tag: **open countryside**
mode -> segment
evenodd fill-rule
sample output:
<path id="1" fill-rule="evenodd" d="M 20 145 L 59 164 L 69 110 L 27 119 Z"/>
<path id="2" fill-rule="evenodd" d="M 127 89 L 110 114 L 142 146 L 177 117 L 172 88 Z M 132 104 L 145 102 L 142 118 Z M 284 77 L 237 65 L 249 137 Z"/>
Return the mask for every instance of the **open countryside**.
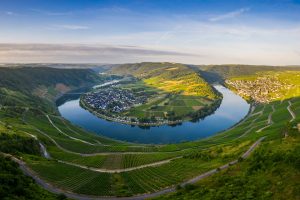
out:
<path id="1" fill-rule="evenodd" d="M 154 0 L 135 1 L 111 0 L 69 1 L 9 0 L 0 3 L 0 199 L 7 200 L 218 200 L 300 200 L 300 33 L 300 5 L 297 1 L 263 0 L 242 1 Z"/>

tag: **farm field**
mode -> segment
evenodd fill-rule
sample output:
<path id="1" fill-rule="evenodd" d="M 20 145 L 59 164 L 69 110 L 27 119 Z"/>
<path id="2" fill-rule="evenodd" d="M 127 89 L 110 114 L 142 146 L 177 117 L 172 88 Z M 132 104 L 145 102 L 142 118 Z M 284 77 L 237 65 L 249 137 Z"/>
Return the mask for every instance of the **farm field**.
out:
<path id="1" fill-rule="evenodd" d="M 160 198 L 173 199 L 191 198 L 191 194 L 203 196 L 209 198 L 213 195 L 229 194 L 230 186 L 224 183 L 232 185 L 233 194 L 240 190 L 239 185 L 247 187 L 253 197 L 265 195 L 270 198 L 281 197 L 278 191 L 293 191 L 287 197 L 297 197 L 297 185 L 299 181 L 298 159 L 299 137 L 298 126 L 300 118 L 300 97 L 292 97 L 285 93 L 288 97 L 266 103 L 253 102 L 248 115 L 233 127 L 209 137 L 199 140 L 169 144 L 141 144 L 115 140 L 99 135 L 94 134 L 75 125 L 62 118 L 56 110 L 51 107 L 51 101 L 44 101 L 32 97 L 35 102 L 43 102 L 38 106 L 33 106 L 23 93 L 4 91 L 10 95 L 0 107 L 0 147 L 1 157 L 9 159 L 32 177 L 42 186 L 53 193 L 53 189 L 69 197 L 85 195 L 91 195 L 103 198 L 110 197 L 155 197 L 166 192 L 176 192 Z M 187 107 L 207 106 L 210 102 L 208 97 L 179 93 L 169 93 L 172 89 L 165 84 L 160 84 L 161 80 L 168 77 L 161 76 L 157 80 L 151 78 L 157 71 L 147 73 L 135 84 L 118 85 L 129 90 L 139 90 L 143 89 L 147 92 L 157 94 L 153 103 L 161 107 L 155 108 L 145 104 L 143 109 L 133 108 L 143 115 L 148 108 L 153 112 L 162 112 L 161 109 L 179 109 L 175 112 L 186 112 Z M 260 179 L 268 182 L 260 182 L 252 188 L 253 182 Z M 165 71 L 174 71 L 175 69 L 166 67 Z M 179 110 L 180 105 L 185 105 L 185 109 Z M 262 194 L 262 189 L 269 192 Z M 219 188 L 217 192 L 213 192 L 215 188 Z M 272 184 L 274 188 L 267 187 Z"/>
<path id="2" fill-rule="evenodd" d="M 19 128 L 18 130 L 25 131 L 37 136 L 45 145 L 52 159 L 46 159 L 35 156 L 23 154 L 23 158 L 31 169 L 35 171 L 40 177 L 58 187 L 68 191 L 81 194 L 105 196 L 129 196 L 158 191 L 167 187 L 170 187 L 202 173 L 218 167 L 225 163 L 238 158 L 258 137 L 267 136 L 266 142 L 273 138 L 279 138 L 283 136 L 274 133 L 280 132 L 285 123 L 291 120 L 291 116 L 287 109 L 288 101 L 270 103 L 264 106 L 258 105 L 250 115 L 239 124 L 233 128 L 223 133 L 207 139 L 198 141 L 179 144 L 163 145 L 155 147 L 147 146 L 134 147 L 133 144 L 113 142 L 108 141 L 105 145 L 95 141 L 102 141 L 100 137 L 86 134 L 79 128 L 68 123 L 69 128 L 67 128 L 59 117 L 51 116 L 50 118 L 55 126 L 51 125 L 45 115 L 37 118 L 31 115 L 29 111 L 24 110 L 24 114 L 18 120 L 9 118 L 13 112 L 14 108 L 11 108 L 11 114 L 9 114 L 1 109 L 1 121 L 8 123 Z M 299 108 L 298 101 L 291 99 L 292 104 L 291 108 L 296 112 Z M 273 123 L 261 132 L 257 131 L 268 124 L 268 117 L 270 113 Z M 122 170 L 118 173 L 106 172 L 98 172 L 93 169 L 111 170 Z M 128 152 L 132 148 L 134 152 L 127 154 L 109 153 L 120 150 Z M 170 160 L 168 162 L 152 166 L 147 165 L 165 160 Z M 27 125 L 19 126 L 19 122 L 24 117 Z M 38 131 L 33 131 L 34 126 L 49 136 L 46 137 Z M 94 150 L 87 151 L 88 147 L 92 149 L 97 149 L 100 154 L 93 154 Z M 127 171 L 121 171 L 124 169 L 129 169 L 140 166 L 143 167 Z M 79 141 L 70 139 L 69 136 L 83 140 Z M 49 138 L 54 139 L 57 143 L 53 143 Z M 63 150 L 56 145 L 62 145 Z M 271 110 L 274 105 L 275 111 Z M 85 149 L 83 152 L 78 149 Z M 76 165 L 87 167 L 82 168 Z M 110 146 L 111 143 L 115 145 Z M 108 154 L 101 154 L 103 152 Z M 68 163 L 60 162 L 64 161 Z"/>
<path id="3" fill-rule="evenodd" d="M 134 124 L 149 126 L 153 125 L 172 124 L 204 117 L 216 110 L 221 101 L 221 95 L 197 73 L 184 65 L 168 63 L 163 65 L 159 63 L 141 63 L 138 67 L 144 71 L 139 74 L 130 74 L 135 77 L 131 82 L 121 83 L 109 88 L 101 88 L 93 91 L 86 95 L 82 96 L 81 101 L 81 106 L 91 111 L 95 111 L 99 116 L 113 121 L 117 121 L 121 123 Z M 110 73 L 127 74 L 122 70 L 130 70 L 123 67 L 130 68 L 134 68 L 135 66 L 120 65 Z M 97 94 L 103 93 L 107 93 L 112 96 L 106 101 L 102 94 L 96 98 Z M 118 102 L 124 102 L 120 105 Z M 107 101 L 111 102 L 106 105 Z"/>
<path id="4" fill-rule="evenodd" d="M 197 111 L 202 108 L 210 105 L 213 101 L 205 97 L 197 96 L 185 95 L 180 93 L 178 94 L 174 93 L 174 94 L 158 89 L 154 89 L 157 88 L 153 86 L 149 87 L 147 83 L 138 83 L 137 85 L 133 84 L 132 86 L 120 86 L 128 89 L 132 89 L 141 90 L 146 92 L 151 91 L 151 92 L 155 91 L 155 93 L 150 95 L 150 97 L 147 103 L 143 105 L 137 106 L 133 108 L 128 111 L 123 113 L 124 115 L 129 117 L 131 116 L 135 116 L 139 118 L 151 118 L 151 116 L 165 118 L 168 114 L 173 113 L 175 119 L 181 119 L 178 117 L 183 117 L 183 119 L 188 119 L 187 114 Z"/>

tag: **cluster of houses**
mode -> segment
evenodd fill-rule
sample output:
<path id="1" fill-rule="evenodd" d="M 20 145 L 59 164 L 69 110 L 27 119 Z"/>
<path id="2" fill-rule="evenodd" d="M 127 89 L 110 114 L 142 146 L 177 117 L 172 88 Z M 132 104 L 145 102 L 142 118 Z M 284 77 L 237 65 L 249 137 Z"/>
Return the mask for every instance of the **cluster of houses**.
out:
<path id="1" fill-rule="evenodd" d="M 268 76 L 263 76 L 261 77 L 256 78 L 258 79 L 250 80 L 225 80 L 226 84 L 236 89 L 238 94 L 242 96 L 250 97 L 257 102 L 262 103 L 267 103 L 274 100 L 279 99 L 281 96 L 282 90 L 287 90 L 289 89 L 293 86 L 279 81 L 276 77 Z"/>
<path id="2" fill-rule="evenodd" d="M 139 97 L 141 96 L 136 97 L 130 90 L 125 90 L 114 87 L 109 87 L 86 94 L 83 98 L 84 102 L 88 104 L 91 107 L 96 109 L 100 109 L 108 111 L 116 112 L 118 113 L 129 109 L 135 105 L 139 105 L 145 103 L 147 99 L 143 96 Z"/>

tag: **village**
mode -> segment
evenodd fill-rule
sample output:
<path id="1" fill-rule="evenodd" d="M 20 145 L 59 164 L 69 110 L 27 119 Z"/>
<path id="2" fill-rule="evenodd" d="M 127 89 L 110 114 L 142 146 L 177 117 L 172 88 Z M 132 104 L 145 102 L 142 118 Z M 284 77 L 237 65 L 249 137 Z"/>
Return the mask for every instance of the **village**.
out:
<path id="1" fill-rule="evenodd" d="M 291 88 L 293 86 L 288 84 L 287 84 L 278 80 L 276 76 L 263 76 L 253 80 L 226 80 L 225 83 L 236 90 L 238 95 L 245 97 L 250 97 L 255 101 L 261 103 L 268 103 L 274 100 L 280 99 L 282 95 L 282 91 L 283 89 L 287 90 Z"/>
<path id="2" fill-rule="evenodd" d="M 115 87 L 108 87 L 110 88 L 106 88 L 89 93 L 83 96 L 83 101 L 91 107 L 97 109 L 106 110 L 114 112 L 119 113 L 123 111 L 128 110 L 132 107 L 136 105 L 144 104 L 147 100 L 145 96 L 135 96 L 131 91 L 127 90 L 120 89 Z"/>

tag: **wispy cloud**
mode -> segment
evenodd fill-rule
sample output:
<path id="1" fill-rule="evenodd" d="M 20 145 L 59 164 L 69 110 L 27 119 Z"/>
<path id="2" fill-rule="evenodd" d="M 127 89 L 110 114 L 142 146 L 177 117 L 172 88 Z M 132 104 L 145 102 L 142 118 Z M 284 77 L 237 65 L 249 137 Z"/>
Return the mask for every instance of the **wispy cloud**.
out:
<path id="1" fill-rule="evenodd" d="M 229 19 L 235 18 L 249 11 L 251 9 L 249 8 L 243 8 L 230 12 L 220 15 L 210 18 L 209 21 L 215 22 L 224 20 Z"/>
<path id="2" fill-rule="evenodd" d="M 10 11 L 6 11 L 5 14 L 8 15 L 14 15 L 14 13 Z"/>
<path id="3" fill-rule="evenodd" d="M 105 45 L 72 44 L 17 44 L 7 43 L 9 44 L 0 43 L 0 62 L 8 62 L 12 61 L 17 58 L 19 62 L 24 62 L 28 61 L 33 62 L 51 62 L 55 61 L 72 62 L 113 62 L 111 63 L 120 62 L 128 62 L 145 61 L 145 59 L 154 58 L 170 57 L 183 56 L 193 57 L 195 56 L 199 57 L 200 55 L 178 52 L 174 51 L 153 49 L 135 46 Z"/>
<path id="4" fill-rule="evenodd" d="M 41 14 L 51 16 L 61 16 L 72 15 L 73 13 L 72 11 L 62 12 L 49 11 L 37 9 L 31 9 L 31 11 Z"/>
<path id="5" fill-rule="evenodd" d="M 126 53 L 124 54 L 133 53 L 137 54 L 160 55 L 194 55 L 186 53 L 175 52 L 177 51 L 160 50 L 145 48 L 136 46 L 116 45 L 100 45 L 78 44 L 15 44 L 7 43 L 9 44 L 0 43 L 0 52 L 9 51 L 29 52 L 27 51 L 35 52 L 52 52 L 50 51 L 56 52 L 60 51 L 61 52 L 84 52 L 93 54 L 114 53 L 118 52 L 119 53 Z"/>
<path id="6" fill-rule="evenodd" d="M 10 16 L 20 16 L 20 14 L 12 11 L 5 11 L 4 14 Z"/>
<path id="7" fill-rule="evenodd" d="M 98 9 L 96 10 L 99 11 L 99 10 L 104 12 L 108 12 L 112 13 L 110 12 L 119 13 L 127 13 L 132 12 L 130 9 L 122 7 L 117 6 L 114 6 L 110 7 L 106 7 Z"/>
<path id="8" fill-rule="evenodd" d="M 182 25 L 177 25 L 176 27 L 171 30 L 163 32 L 161 36 L 155 41 L 155 45 L 159 45 L 163 40 L 166 40 L 172 36 L 172 34 L 176 33 L 176 32 L 182 28 Z"/>
<path id="9" fill-rule="evenodd" d="M 47 28 L 47 29 L 52 30 L 60 30 L 64 29 L 69 30 L 83 30 L 90 29 L 90 27 L 81 25 L 68 24 L 65 24 L 61 25 L 52 25 L 48 27 Z"/>

